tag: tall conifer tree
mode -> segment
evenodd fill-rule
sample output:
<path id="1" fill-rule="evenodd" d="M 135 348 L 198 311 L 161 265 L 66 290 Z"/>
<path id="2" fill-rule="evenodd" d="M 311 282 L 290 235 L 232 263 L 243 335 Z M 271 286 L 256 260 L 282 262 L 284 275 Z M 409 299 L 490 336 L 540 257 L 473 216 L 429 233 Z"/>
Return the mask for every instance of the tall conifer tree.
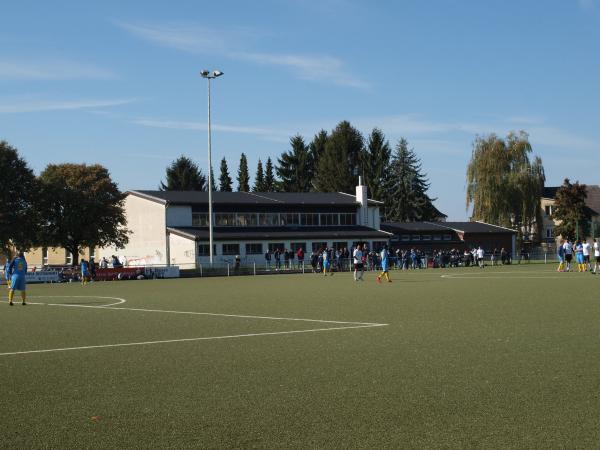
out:
<path id="1" fill-rule="evenodd" d="M 291 150 L 283 153 L 278 160 L 278 166 L 276 170 L 280 181 L 280 187 L 283 192 L 310 192 L 312 175 L 309 149 L 300 135 L 296 135 L 290 139 Z"/>
<path id="2" fill-rule="evenodd" d="M 342 121 L 335 128 L 327 140 L 325 145 L 324 152 L 319 156 L 315 178 L 315 186 L 317 190 L 325 192 L 340 192 L 353 193 L 358 182 L 358 176 L 362 174 L 362 154 L 364 150 L 364 139 L 360 132 L 347 121 Z"/>
<path id="3" fill-rule="evenodd" d="M 239 163 L 237 180 L 238 182 L 238 191 L 243 192 L 249 192 L 250 188 L 249 184 L 250 180 L 248 165 L 246 155 L 242 152 L 240 159 L 240 163 Z"/>
<path id="4" fill-rule="evenodd" d="M 265 192 L 277 192 L 277 182 L 274 175 L 274 169 L 272 161 L 270 157 L 268 157 L 265 168 L 265 178 L 264 182 Z"/>
<path id="5" fill-rule="evenodd" d="M 368 188 L 368 192 L 370 197 L 376 200 L 385 201 L 389 191 L 391 150 L 390 145 L 382 131 L 377 128 L 374 128 L 368 138 L 366 150 L 364 153 L 363 165 L 365 178 L 365 182 Z"/>
<path id="6" fill-rule="evenodd" d="M 219 190 L 226 192 L 232 192 L 232 180 L 229 173 L 227 162 L 225 158 L 222 158 L 220 166 L 220 174 L 219 181 L 220 185 Z"/>
<path id="7" fill-rule="evenodd" d="M 202 173 L 201 169 L 189 158 L 182 155 L 174 161 L 171 164 L 166 170 L 166 183 L 161 182 L 160 186 L 160 190 L 165 191 L 202 191 L 206 190 L 206 178 Z"/>
<path id="8" fill-rule="evenodd" d="M 402 222 L 435 220 L 440 214 L 433 205 L 431 200 L 427 194 L 429 183 L 426 177 L 422 172 L 422 167 L 419 159 L 413 150 L 409 149 L 407 141 L 402 137 L 397 145 L 391 161 L 389 190 L 386 200 L 386 220 Z"/>
<path id="9" fill-rule="evenodd" d="M 256 192 L 264 192 L 266 191 L 265 187 L 265 183 L 263 167 L 262 162 L 259 157 L 257 168 L 257 169 L 254 182 L 253 191 Z"/>

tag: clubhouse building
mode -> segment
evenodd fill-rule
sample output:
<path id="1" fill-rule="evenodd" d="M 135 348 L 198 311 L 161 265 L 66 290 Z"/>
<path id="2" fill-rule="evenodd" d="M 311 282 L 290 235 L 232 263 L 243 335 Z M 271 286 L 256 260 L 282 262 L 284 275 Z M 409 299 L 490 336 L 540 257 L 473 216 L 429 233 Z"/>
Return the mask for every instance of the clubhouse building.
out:
<path id="1" fill-rule="evenodd" d="M 340 193 L 295 193 L 213 192 L 213 253 L 215 263 L 230 263 L 239 255 L 243 263 L 265 263 L 265 252 L 290 250 L 295 253 L 302 248 L 308 260 L 310 254 L 326 247 L 350 249 L 358 243 L 365 243 L 372 249 L 380 248 L 389 241 L 392 233 L 380 230 L 380 208 L 382 202 L 368 199 L 366 186 L 357 186 L 355 195 Z M 143 191 L 127 191 L 125 206 L 128 228 L 131 232 L 129 242 L 124 249 L 107 248 L 99 250 L 102 256 L 116 254 L 129 265 L 177 265 L 184 269 L 209 263 L 208 193 L 197 191 Z"/>
<path id="2" fill-rule="evenodd" d="M 470 222 L 406 222 L 402 223 L 388 222 L 382 223 L 381 228 L 393 234 L 390 240 L 390 244 L 393 248 L 408 249 L 417 249 L 423 251 L 427 254 L 431 254 L 435 250 L 448 250 L 455 249 L 460 250 L 476 248 L 480 246 L 489 254 L 495 249 L 499 251 L 503 248 L 514 255 L 516 251 L 516 231 L 511 229 L 482 222 L 472 221 Z"/>

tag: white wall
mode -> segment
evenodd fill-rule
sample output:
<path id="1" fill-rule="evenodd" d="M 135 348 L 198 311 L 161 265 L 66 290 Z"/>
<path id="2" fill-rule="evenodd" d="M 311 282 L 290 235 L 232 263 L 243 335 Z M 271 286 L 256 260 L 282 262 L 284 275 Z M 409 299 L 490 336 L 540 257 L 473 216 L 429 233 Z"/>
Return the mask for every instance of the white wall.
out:
<path id="1" fill-rule="evenodd" d="M 164 205 L 129 194 L 126 198 L 124 207 L 127 220 L 127 228 L 132 232 L 129 236 L 129 242 L 124 249 L 106 248 L 98 251 L 99 255 L 97 262 L 102 257 L 109 259 L 112 254 L 117 255 L 121 261 L 125 260 L 130 264 L 145 264 L 166 265 L 166 238 L 165 209 Z"/>
<path id="2" fill-rule="evenodd" d="M 380 211 L 378 206 L 372 206 L 368 208 L 369 213 L 368 214 L 369 218 L 367 226 L 368 226 L 377 230 L 380 230 Z"/>
<path id="3" fill-rule="evenodd" d="M 172 233 L 169 234 L 170 248 L 170 261 L 172 265 L 176 265 L 183 269 L 195 268 L 196 260 L 196 245 L 194 240 L 176 235 Z"/>
<path id="4" fill-rule="evenodd" d="M 192 227 L 192 210 L 191 206 L 169 206 L 167 209 L 167 227 Z"/>

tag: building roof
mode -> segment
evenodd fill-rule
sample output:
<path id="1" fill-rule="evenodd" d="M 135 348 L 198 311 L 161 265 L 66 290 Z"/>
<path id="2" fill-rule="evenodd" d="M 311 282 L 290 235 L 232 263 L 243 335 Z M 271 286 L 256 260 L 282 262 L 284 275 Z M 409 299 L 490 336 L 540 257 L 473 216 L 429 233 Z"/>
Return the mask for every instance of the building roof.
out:
<path id="1" fill-rule="evenodd" d="M 214 241 L 233 240 L 288 240 L 293 239 L 304 240 L 325 239 L 330 240 L 341 239 L 346 240 L 379 239 L 386 240 L 390 238 L 391 233 L 362 226 L 342 226 L 338 227 L 217 227 L 213 228 L 213 237 Z M 209 237 L 208 227 L 167 227 L 169 232 L 184 237 L 201 241 L 208 241 Z"/>
<path id="2" fill-rule="evenodd" d="M 284 193 L 280 192 L 225 192 L 217 191 L 212 193 L 213 204 L 248 205 L 317 205 L 321 206 L 330 205 L 358 205 L 355 195 L 333 192 Z M 139 190 L 137 191 L 130 191 L 126 193 L 163 204 L 184 205 L 191 205 L 208 204 L 208 191 L 169 191 Z M 381 205 L 384 203 L 369 198 L 369 206 Z"/>
<path id="3" fill-rule="evenodd" d="M 556 194 L 560 187 L 545 187 L 543 188 L 542 197 L 545 198 L 550 199 L 554 199 L 556 196 Z"/>
<path id="4" fill-rule="evenodd" d="M 430 232 L 441 231 L 451 231 L 468 234 L 470 233 L 483 234 L 515 234 L 516 231 L 503 227 L 482 222 L 474 221 L 468 222 L 405 222 L 401 223 L 397 222 L 386 222 L 381 224 L 381 229 L 392 232 L 396 234 L 403 233 Z"/>
<path id="5" fill-rule="evenodd" d="M 595 215 L 600 215 L 600 186 L 596 185 L 587 185 L 587 191 L 586 206 L 592 210 Z"/>

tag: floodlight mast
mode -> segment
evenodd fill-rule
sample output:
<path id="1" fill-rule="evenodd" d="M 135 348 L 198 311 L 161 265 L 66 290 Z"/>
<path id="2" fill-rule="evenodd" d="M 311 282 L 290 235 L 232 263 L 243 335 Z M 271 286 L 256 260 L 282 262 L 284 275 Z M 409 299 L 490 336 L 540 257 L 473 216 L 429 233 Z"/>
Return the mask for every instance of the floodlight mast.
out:
<path id="1" fill-rule="evenodd" d="M 208 190 L 209 196 L 208 200 L 209 206 L 208 220 L 209 228 L 209 257 L 210 265 L 213 266 L 213 224 L 212 201 L 212 165 L 211 142 L 211 79 L 213 79 L 223 75 L 223 72 L 216 70 L 211 71 L 203 70 L 200 73 L 203 78 L 207 79 L 208 83 L 208 163 L 209 167 L 208 172 Z"/>

